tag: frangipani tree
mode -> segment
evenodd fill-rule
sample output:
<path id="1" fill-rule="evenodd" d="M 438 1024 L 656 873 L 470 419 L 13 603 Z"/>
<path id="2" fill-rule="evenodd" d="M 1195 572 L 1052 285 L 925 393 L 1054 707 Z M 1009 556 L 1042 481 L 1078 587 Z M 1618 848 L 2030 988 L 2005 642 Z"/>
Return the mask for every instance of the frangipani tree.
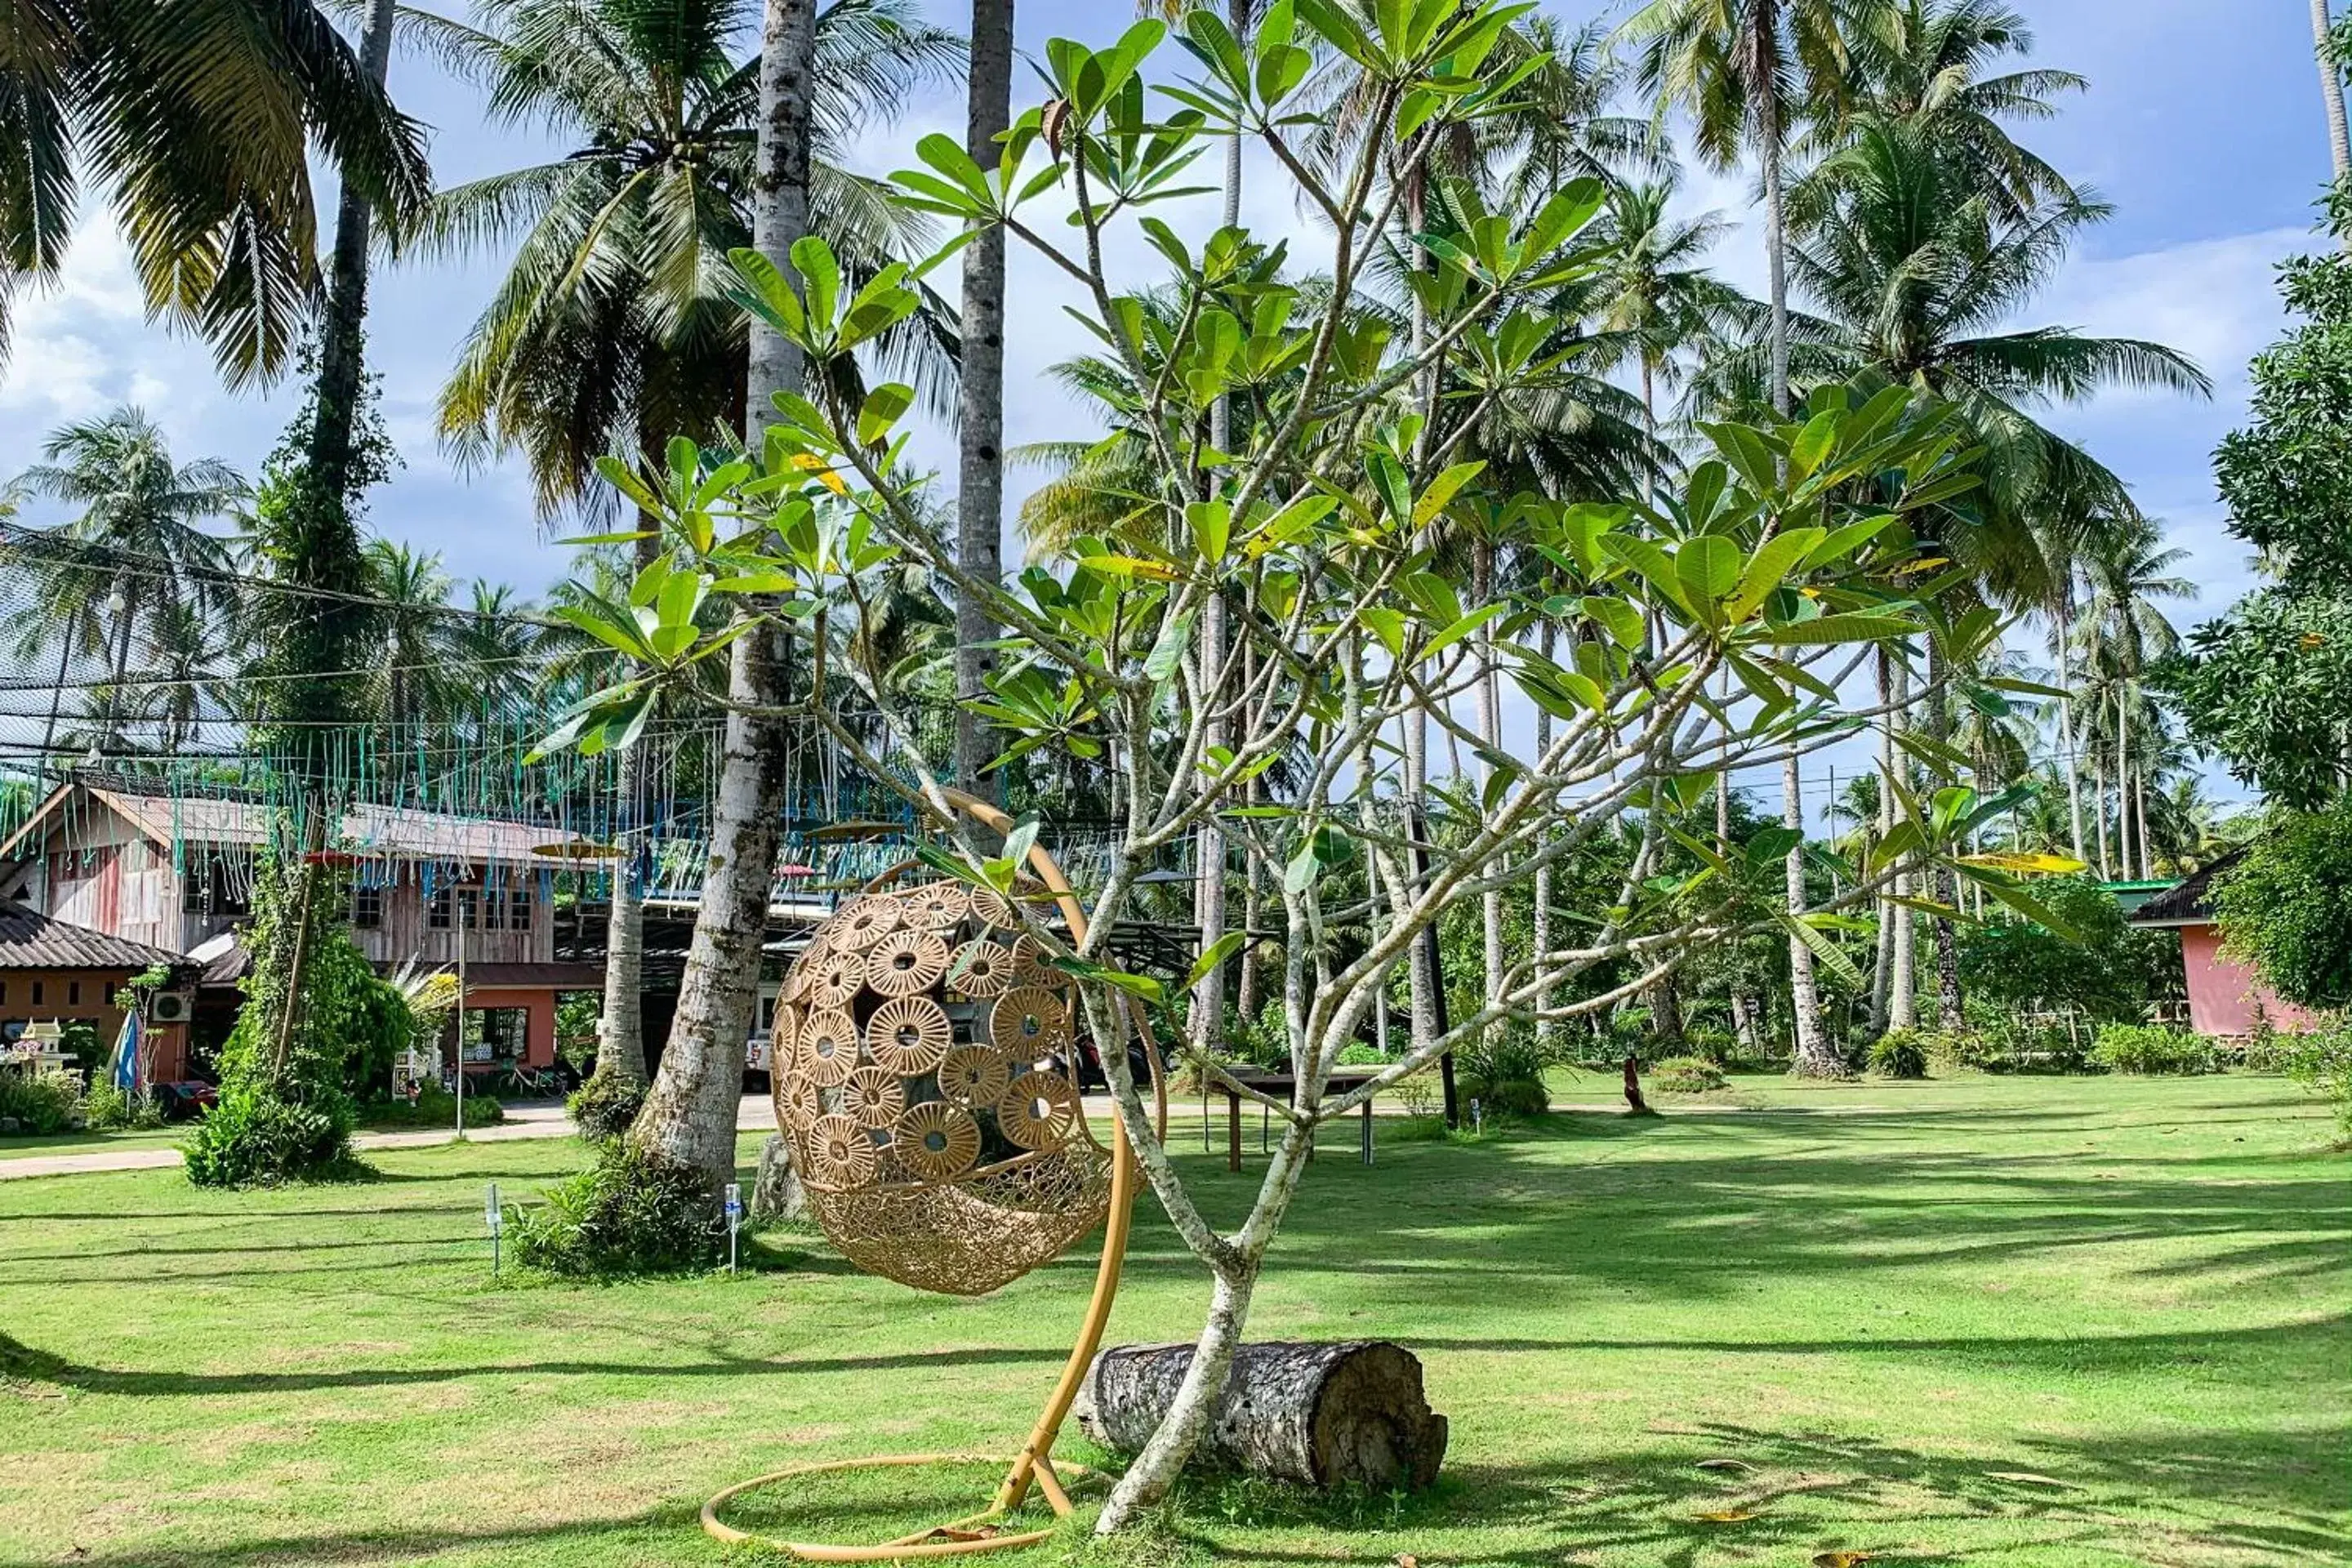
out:
<path id="1" fill-rule="evenodd" d="M 1841 695 L 1880 644 L 1927 633 L 1905 517 L 1973 483 L 1950 418 L 1895 388 L 1860 404 L 1826 390 L 1800 420 L 1706 427 L 1714 452 L 1674 495 L 1576 505 L 1504 483 L 1465 447 L 1495 406 L 1552 373 L 1540 300 L 1594 270 L 1599 185 L 1577 181 L 1523 215 L 1485 216 L 1453 237 L 1418 237 L 1435 265 L 1416 279 L 1429 330 L 1400 344 L 1359 298 L 1400 190 L 1443 137 L 1511 101 L 1496 40 L 1528 6 L 1383 0 L 1368 24 L 1323 0 L 1276 0 L 1244 47 L 1205 9 L 1182 24 L 1197 72 L 1150 110 L 1143 73 L 1167 29 L 1148 20 L 1105 49 L 1056 39 L 1046 49 L 1055 99 L 1016 121 L 992 169 L 936 135 L 897 182 L 911 201 L 966 226 L 997 225 L 1081 288 L 1081 320 L 1143 391 L 1120 436 L 1149 452 L 1130 507 L 1007 585 L 971 578 L 926 520 L 900 428 L 910 389 L 814 373 L 755 453 L 722 461 L 677 442 L 664 473 L 607 469 L 670 546 L 599 635 L 631 655 L 636 672 L 592 699 L 558 739 L 603 745 L 639 724 L 662 688 L 720 646 L 694 618 L 712 595 L 798 621 L 858 612 L 877 577 L 910 553 L 1004 629 L 985 715 L 1015 752 L 1059 746 L 1118 768 L 1124 819 L 1086 941 L 1041 924 L 1033 931 L 1076 976 L 1127 1132 L 1154 1192 L 1214 1284 L 1198 1352 L 1164 1426 L 1114 1491 L 1100 1523 L 1114 1531 L 1166 1491 L 1206 1426 L 1318 1123 L 1346 1113 L 1500 1020 L 1588 1015 L 1655 984 L 1706 945 L 1760 931 L 1792 934 L 1843 964 L 1826 932 L 1921 858 L 1954 858 L 1974 824 L 2006 805 L 1957 787 L 1902 801 L 1897 825 L 1845 869 L 1837 899 L 1797 912 L 1748 897 L 1731 858 L 1775 864 L 1802 836 L 1771 828 L 1727 852 L 1671 825 L 1723 769 L 1778 766 L 1880 716 Z M 1127 1066 L 1130 1005 L 1164 1000 L 1159 982 L 1116 970 L 1104 938 L 1137 899 L 1139 877 L 1213 819 L 1277 865 L 1287 929 L 1310 935 L 1347 922 L 1375 933 L 1350 963 L 1312 939 L 1286 943 L 1281 996 L 1297 1090 L 1266 1105 L 1284 1131 L 1247 1219 L 1222 1230 L 1197 1207 Z M 1568 910 L 1552 946 L 1514 955 L 1482 1005 L 1349 1093 L 1325 1098 L 1328 1073 L 1414 941 L 1450 909 L 1617 833 L 1629 814 L 1646 825 L 1635 863 L 1606 907 Z M 852 295 L 821 239 L 793 247 L 790 273 L 738 252 L 744 303 L 823 367 L 837 366 L 916 308 L 915 269 L 891 268 Z M 1187 236 L 1152 210 L 1235 128 L 1266 146 L 1330 229 L 1315 275 L 1234 225 Z M 943 837 L 926 858 L 945 873 L 1009 890 L 1020 852 L 961 826 L 908 721 L 894 721 L 889 756 L 827 717 L 826 682 L 846 680 L 887 716 L 898 699 L 881 670 L 828 654 L 803 711 L 875 773 L 896 775 Z M 1451 731 L 1487 763 L 1471 831 L 1433 845 L 1404 809 L 1400 736 L 1419 714 Z M 1318 47 L 1359 64 L 1378 132 L 1328 175 L 1295 155 L 1289 102 Z M 1553 722 L 1547 743 L 1522 753 L 1494 747 L 1453 712 L 1490 663 Z M 1432 569 L 1431 540 L 1445 522 L 1486 531 L 1550 568 L 1471 592 Z M 1167 266 L 1151 301 L 1106 269 L 1113 230 L 1138 227 Z M 1230 451 L 1212 446 L 1210 409 L 1224 396 L 1251 402 Z M 1998 899 L 2034 910 L 2011 868 L 1961 861 Z M 1223 648 L 1203 660 L 1195 636 L 1213 597 L 1227 608 Z M 1628 978 L 1588 994 L 1564 985 L 1601 971 Z M 1196 974 L 1231 956 L 1238 932 L 1202 953 Z M 1281 760 L 1294 764 L 1280 790 L 1250 792 Z"/>

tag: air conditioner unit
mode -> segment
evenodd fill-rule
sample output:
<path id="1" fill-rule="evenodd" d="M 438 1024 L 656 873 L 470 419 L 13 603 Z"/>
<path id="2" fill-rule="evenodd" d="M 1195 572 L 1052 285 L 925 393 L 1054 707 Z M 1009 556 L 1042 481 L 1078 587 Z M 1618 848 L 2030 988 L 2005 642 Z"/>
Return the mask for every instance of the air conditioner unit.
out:
<path id="1" fill-rule="evenodd" d="M 163 1024 L 186 1022 L 191 1015 L 191 999 L 184 993 L 157 993 L 149 1001 L 148 1015 L 150 1022 Z"/>

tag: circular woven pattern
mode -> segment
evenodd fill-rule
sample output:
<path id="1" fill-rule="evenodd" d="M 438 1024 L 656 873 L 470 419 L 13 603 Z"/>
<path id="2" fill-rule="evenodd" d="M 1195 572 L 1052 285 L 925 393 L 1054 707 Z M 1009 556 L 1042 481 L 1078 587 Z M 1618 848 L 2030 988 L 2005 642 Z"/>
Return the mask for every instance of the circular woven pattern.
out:
<path id="1" fill-rule="evenodd" d="M 937 1066 L 952 1042 L 951 1026 L 943 1007 L 927 996 L 910 995 L 886 1001 L 867 1021 L 865 1036 L 867 1051 L 877 1063 L 893 1073 L 910 1077 L 928 1072 Z"/>
<path id="2" fill-rule="evenodd" d="M 810 997 L 819 1008 L 837 1009 L 848 1006 L 865 979 L 864 961 L 855 952 L 829 952 L 821 958 L 812 977 Z"/>
<path id="3" fill-rule="evenodd" d="M 799 1028 L 799 1048 L 794 1058 L 799 1071 L 819 1088 L 834 1088 L 845 1083 L 856 1065 L 858 1055 L 858 1033 L 854 1020 L 846 1011 L 826 1010 L 811 1014 Z"/>
<path id="4" fill-rule="evenodd" d="M 905 914 L 900 900 L 887 894 L 866 894 L 849 901 L 826 926 L 828 942 L 837 949 L 866 950 L 878 938 L 901 927 Z"/>
<path id="5" fill-rule="evenodd" d="M 776 1094 L 779 1121 L 790 1130 L 805 1132 L 824 1114 L 820 1089 L 815 1081 L 804 1074 L 793 1074 L 781 1080 Z"/>
<path id="6" fill-rule="evenodd" d="M 898 1118 L 894 1129 L 893 1148 L 900 1162 L 919 1179 L 931 1182 L 949 1182 L 968 1170 L 978 1157 L 982 1142 L 978 1126 L 967 1110 L 949 1101 L 932 1100 L 910 1107 Z"/>
<path id="7" fill-rule="evenodd" d="M 1023 935 L 1013 944 L 1013 981 L 1019 986 L 1057 988 L 1067 984 L 1068 976 L 1047 962 L 1047 951 L 1034 936 Z"/>
<path id="8" fill-rule="evenodd" d="M 997 929 L 1009 928 L 1013 923 L 1013 913 L 1009 902 L 996 892 L 987 889 L 971 889 L 968 896 L 970 913 L 985 926 Z"/>
<path id="9" fill-rule="evenodd" d="M 991 1035 L 1000 1049 L 1009 1056 L 1028 1059 L 1066 1044 L 1068 1037 L 1067 1013 L 1061 1000 L 1045 989 L 1025 985 L 1012 989 L 996 1002 L 990 1014 Z"/>
<path id="10" fill-rule="evenodd" d="M 936 881 L 902 895 L 902 915 L 908 924 L 929 930 L 943 931 L 958 925 L 969 912 L 971 900 L 965 889 L 954 883 Z"/>
<path id="11" fill-rule="evenodd" d="M 998 1123 L 1006 1137 L 1026 1150 L 1043 1150 L 1056 1147 L 1067 1139 L 1078 1112 L 1078 1100 L 1066 1078 L 1058 1073 L 1033 1070 L 1016 1077 L 996 1104 Z"/>
<path id="12" fill-rule="evenodd" d="M 875 1129 L 887 1128 L 896 1121 L 906 1105 L 902 1083 L 898 1074 L 883 1068 L 869 1066 L 853 1070 L 841 1089 L 840 1110 L 863 1126 Z"/>
<path id="13" fill-rule="evenodd" d="M 971 1110 L 993 1107 L 1008 1088 L 1011 1073 L 1004 1057 L 992 1046 L 968 1045 L 950 1049 L 940 1063 L 937 1074 L 940 1091 L 948 1099 Z"/>
<path id="14" fill-rule="evenodd" d="M 1013 956 L 1007 948 L 985 939 L 978 939 L 956 950 L 946 971 L 946 981 L 950 988 L 967 996 L 984 999 L 1000 995 L 1013 984 Z"/>
<path id="15" fill-rule="evenodd" d="M 865 966 L 865 983 L 882 995 L 898 997 L 926 990 L 938 982 L 947 968 L 950 952 L 945 940 L 930 931 L 904 929 L 882 937 L 868 952 Z"/>
<path id="16" fill-rule="evenodd" d="M 793 1008 L 782 1005 L 774 1007 L 771 1017 L 769 1059 L 772 1068 L 791 1062 L 797 1049 L 798 1037 L 798 1014 Z"/>
<path id="17" fill-rule="evenodd" d="M 789 967 L 779 989 L 779 1002 L 785 1004 L 799 1003 L 805 999 L 813 985 L 814 961 L 805 954 Z"/>
<path id="18" fill-rule="evenodd" d="M 817 1120 L 807 1136 L 814 1181 L 833 1189 L 857 1188 L 872 1179 L 877 1164 L 877 1152 L 867 1129 L 847 1115 L 831 1113 Z"/>

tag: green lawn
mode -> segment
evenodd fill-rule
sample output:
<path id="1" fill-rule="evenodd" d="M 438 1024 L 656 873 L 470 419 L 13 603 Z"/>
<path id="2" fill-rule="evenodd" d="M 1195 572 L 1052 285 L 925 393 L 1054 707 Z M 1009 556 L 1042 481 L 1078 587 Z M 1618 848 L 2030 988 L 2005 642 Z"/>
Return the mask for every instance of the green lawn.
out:
<path id="1" fill-rule="evenodd" d="M 1912 1563 L 2220 1565 L 2352 1562 L 2352 1173 L 2320 1110 L 2275 1079 L 1990 1080 L 1809 1089 L 1755 1080 L 1647 1123 L 1590 1114 L 1453 1146 L 1384 1132 L 1379 1166 L 1355 1163 L 1351 1131 L 1312 1172 L 1260 1295 L 1255 1336 L 1391 1336 L 1419 1352 L 1454 1436 L 1444 1482 L 1425 1498 L 1314 1503 L 1246 1486 L 1201 1484 L 1135 1561 L 1476 1564 L 1794 1564 L 1837 1548 Z M 577 1146 L 553 1140 L 380 1153 L 378 1184 L 236 1196 L 194 1192 L 173 1171 L 52 1178 L 0 1186 L 0 1563 L 664 1564 L 722 1561 L 693 1524 L 701 1498 L 733 1479 L 804 1459 L 910 1450 L 1010 1450 L 1047 1390 L 1093 1267 L 1081 1254 L 980 1302 L 930 1298 L 853 1274 L 816 1241 L 779 1237 L 769 1268 L 741 1277 L 591 1288 L 489 1285 L 479 1210 L 485 1180 L 516 1194 L 576 1165 Z M 1134 1341 L 1189 1334 L 1206 1292 L 1155 1211 L 1142 1224 L 1113 1336 Z M 897 1476 L 826 1506 L 889 1534 L 985 1493 L 989 1476 Z M 1194 1152 L 1192 1173 L 1230 1212 L 1252 1182 Z M 764 1511 L 782 1529 L 825 1522 L 785 1498 Z"/>

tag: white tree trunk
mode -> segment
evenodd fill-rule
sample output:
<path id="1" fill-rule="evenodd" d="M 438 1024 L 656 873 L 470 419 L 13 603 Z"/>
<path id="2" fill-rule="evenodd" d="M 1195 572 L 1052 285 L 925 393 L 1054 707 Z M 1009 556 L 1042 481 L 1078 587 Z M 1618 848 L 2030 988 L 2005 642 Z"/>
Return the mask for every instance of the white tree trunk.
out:
<path id="1" fill-rule="evenodd" d="M 1785 418 L 1790 410 L 1789 323 L 1787 297 L 1785 205 L 1783 200 L 1780 105 L 1770 90 L 1759 94 L 1758 110 L 1759 151 L 1765 201 L 1765 237 L 1768 252 L 1769 311 L 1769 342 L 1770 398 L 1774 412 Z"/>
<path id="2" fill-rule="evenodd" d="M 2330 26 L 2328 0 L 2309 0 L 2316 58 L 2322 84 L 2323 100 L 2328 128 L 2332 170 L 2338 182 L 2352 174 L 2352 130 L 2348 130 L 2342 67 L 2332 58 L 2328 39 Z"/>
<path id="3" fill-rule="evenodd" d="M 1540 861 L 1535 871 L 1533 882 L 1532 942 L 1538 961 L 1551 949 L 1553 935 L 1551 908 L 1554 872 L 1549 861 Z M 1535 715 L 1535 750 L 1539 758 L 1549 751 L 1552 738 L 1552 715 L 1539 705 Z M 1539 653 L 1549 661 L 1555 652 L 1556 624 L 1548 616 L 1540 623 Z M 1536 1029 L 1538 1041 L 1548 1049 L 1556 1043 L 1559 1032 L 1559 1020 L 1540 1017 Z M 1548 987 L 1538 997 L 1538 1009 L 1548 1009 L 1554 1002 L 1556 993 Z"/>
<path id="4" fill-rule="evenodd" d="M 1890 912 L 1895 921 L 1891 957 L 1888 1007 L 1888 1027 L 1913 1028 L 1917 1025 L 1916 952 L 1916 921 L 1913 910 L 1899 905 L 1890 905 Z M 1911 696 L 1908 667 L 1897 660 L 1892 672 L 1895 706 L 1889 717 L 1890 726 L 1905 722 Z M 1896 878 L 1894 889 L 1897 895 L 1909 896 L 1915 884 L 1907 873 Z"/>
<path id="5" fill-rule="evenodd" d="M 989 225 L 961 253 L 961 353 L 958 412 L 957 559 L 966 574 L 992 584 L 1002 580 L 1003 362 L 1005 235 L 1001 225 Z M 984 169 L 994 169 L 1002 151 L 994 140 L 1009 124 L 1015 0 L 973 0 L 969 50 L 966 151 Z M 973 707 L 993 662 L 986 647 L 997 631 L 976 595 L 959 595 L 956 616 L 955 777 L 962 788 L 988 798 L 995 790 L 982 773 L 992 752 L 984 726 Z"/>
<path id="6" fill-rule="evenodd" d="M 1879 800 L 1875 832 L 1882 843 L 1894 828 L 1895 795 L 1893 784 L 1897 775 L 1896 750 L 1894 740 L 1894 684 L 1891 655 L 1882 647 L 1875 657 L 1877 700 L 1886 715 L 1882 719 L 1879 754 Z M 1871 1033 L 1883 1034 L 1888 1026 L 1888 1005 L 1892 979 L 1895 931 L 1898 918 L 1907 912 L 1888 899 L 1879 901 L 1879 927 L 1875 942 L 1868 1016 Z"/>
<path id="7" fill-rule="evenodd" d="M 1788 938 L 1795 1053 L 1791 1069 L 1801 1076 L 1833 1077 L 1843 1075 L 1843 1065 L 1832 1047 L 1822 1016 L 1812 950 L 1794 934 Z M 1801 833 L 1804 827 L 1801 773 L 1798 760 L 1793 755 L 1783 762 L 1784 826 Z M 1802 844 L 1791 848 L 1785 862 L 1787 903 L 1792 917 L 1807 908 Z"/>
<path id="8" fill-rule="evenodd" d="M 1164 1420 L 1114 1489 L 1097 1522 L 1097 1534 L 1110 1534 L 1130 1522 L 1138 1512 L 1162 1501 L 1213 1419 L 1246 1320 L 1259 1265 L 1253 1259 L 1215 1276 L 1209 1313 L 1191 1360 Z"/>
<path id="9" fill-rule="evenodd" d="M 2080 759 L 2074 714 L 2074 689 L 2070 664 L 2071 619 L 2064 596 L 2053 610 L 2056 622 L 2056 652 L 2059 668 L 2059 688 L 2066 694 L 2059 700 L 2073 858 L 2087 864 L 2084 834 Z"/>
<path id="10" fill-rule="evenodd" d="M 612 864 L 604 989 L 595 1073 L 642 1084 L 648 1079 L 642 1026 L 643 954 L 643 892 L 635 878 L 648 740 L 642 738 L 621 753 L 616 790 L 619 799 L 614 837 L 622 857 Z"/>
<path id="11" fill-rule="evenodd" d="M 668 1045 L 628 1141 L 640 1152 L 696 1170 L 715 1193 L 734 1173 L 737 1115 L 748 1039 L 754 1017 L 782 806 L 787 735 L 781 724 L 730 713 L 703 892 Z M 785 268 L 791 246 L 807 231 L 815 0 L 765 0 L 760 78 L 761 113 L 752 195 L 754 248 Z M 776 416 L 772 394 L 802 387 L 803 368 L 799 349 L 755 320 L 751 324 L 746 416 L 755 450 Z M 738 639 L 730 648 L 730 698 L 751 706 L 776 705 L 787 699 L 787 660 L 781 634 L 767 627 Z"/>
<path id="12" fill-rule="evenodd" d="M 1480 736 L 1488 751 L 1499 753 L 1501 747 L 1501 722 L 1491 622 L 1478 630 L 1477 707 Z M 1505 994 L 1507 958 L 1505 948 L 1503 893 L 1496 888 L 1482 894 L 1482 946 L 1486 995 L 1490 1000 Z M 1475 593 L 1480 604 L 1490 602 L 1496 565 L 1496 552 L 1491 542 L 1479 544 Z M 1482 789 L 1494 774 L 1495 764 L 1481 758 L 1479 773 Z"/>

